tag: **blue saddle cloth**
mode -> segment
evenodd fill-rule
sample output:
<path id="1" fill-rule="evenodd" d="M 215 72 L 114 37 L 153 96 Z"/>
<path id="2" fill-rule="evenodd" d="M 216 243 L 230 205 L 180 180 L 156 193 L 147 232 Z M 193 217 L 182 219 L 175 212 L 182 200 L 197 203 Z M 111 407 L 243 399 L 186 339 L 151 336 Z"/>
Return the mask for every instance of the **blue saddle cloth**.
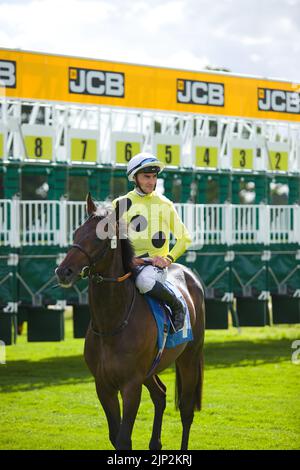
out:
<path id="1" fill-rule="evenodd" d="M 180 291 L 172 284 L 167 280 L 166 283 L 170 289 L 174 292 L 177 297 L 181 299 L 185 307 L 185 321 L 183 329 L 175 333 L 170 334 L 170 327 L 171 327 L 169 318 L 166 314 L 165 309 L 166 308 L 170 311 L 169 307 L 165 305 L 157 300 L 146 294 L 145 293 L 145 297 L 150 307 L 154 317 L 156 321 L 158 333 L 158 350 L 160 351 L 163 345 L 164 335 L 164 329 L 165 323 L 167 326 L 167 337 L 165 347 L 169 349 L 174 347 L 180 344 L 193 340 L 193 335 L 191 327 L 189 311 L 188 310 L 187 305 Z"/>

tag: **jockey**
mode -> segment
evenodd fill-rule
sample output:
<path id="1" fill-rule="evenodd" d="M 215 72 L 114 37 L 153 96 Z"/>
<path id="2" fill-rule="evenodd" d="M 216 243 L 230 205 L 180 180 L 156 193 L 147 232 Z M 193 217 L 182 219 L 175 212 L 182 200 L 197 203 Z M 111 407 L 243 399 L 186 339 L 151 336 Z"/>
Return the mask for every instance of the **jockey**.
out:
<path id="1" fill-rule="evenodd" d="M 124 196 L 117 198 L 113 202 L 118 218 L 122 217 L 128 225 L 128 235 L 135 251 L 135 256 L 133 260 L 136 286 L 141 294 L 147 294 L 166 303 L 171 308 L 173 315 L 173 324 L 176 331 L 182 329 L 184 322 L 184 308 L 181 301 L 165 283 L 167 276 L 168 266 L 183 254 L 191 242 L 191 238 L 186 228 L 180 219 L 171 201 L 155 191 L 158 175 L 164 169 L 164 164 L 150 153 L 139 153 L 130 160 L 127 169 L 128 180 L 134 182 L 135 188 Z M 171 251 L 169 246 L 171 232 L 174 236 L 176 241 Z M 150 264 L 144 266 L 144 260 Z"/>

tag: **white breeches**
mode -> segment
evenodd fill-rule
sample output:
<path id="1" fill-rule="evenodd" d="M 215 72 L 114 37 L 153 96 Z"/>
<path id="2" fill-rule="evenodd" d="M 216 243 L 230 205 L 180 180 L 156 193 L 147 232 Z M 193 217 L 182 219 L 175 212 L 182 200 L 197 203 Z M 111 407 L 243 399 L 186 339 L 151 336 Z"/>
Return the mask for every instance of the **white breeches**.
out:
<path id="1" fill-rule="evenodd" d="M 149 265 L 143 268 L 137 275 L 135 282 L 138 289 L 141 294 L 144 294 L 150 291 L 154 287 L 156 280 L 163 284 L 166 281 L 168 272 L 167 268 L 162 269 L 154 266 Z"/>

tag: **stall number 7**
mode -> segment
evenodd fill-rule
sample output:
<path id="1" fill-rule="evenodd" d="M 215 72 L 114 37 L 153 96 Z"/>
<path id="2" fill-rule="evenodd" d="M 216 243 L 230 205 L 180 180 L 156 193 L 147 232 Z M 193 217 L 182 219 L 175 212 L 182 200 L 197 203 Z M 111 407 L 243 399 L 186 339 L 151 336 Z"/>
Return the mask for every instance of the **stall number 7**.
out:
<path id="1" fill-rule="evenodd" d="M 97 159 L 97 142 L 95 139 L 91 139 L 71 138 L 71 161 L 92 162 L 96 163 Z"/>

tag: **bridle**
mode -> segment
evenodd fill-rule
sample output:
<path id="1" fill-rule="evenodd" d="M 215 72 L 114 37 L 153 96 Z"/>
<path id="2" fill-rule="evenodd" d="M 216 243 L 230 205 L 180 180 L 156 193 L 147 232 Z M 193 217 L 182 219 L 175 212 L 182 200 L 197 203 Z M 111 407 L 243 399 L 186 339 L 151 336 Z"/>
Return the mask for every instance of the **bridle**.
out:
<path id="1" fill-rule="evenodd" d="M 88 278 L 99 284 L 99 283 L 104 282 L 122 282 L 129 278 L 132 274 L 132 272 L 127 273 L 120 277 L 114 278 L 104 277 L 99 273 L 91 271 L 97 264 L 106 254 L 109 248 L 114 246 L 116 247 L 115 243 L 115 239 L 113 237 L 109 247 L 109 243 L 104 247 L 94 260 L 92 258 L 88 253 L 81 245 L 77 244 L 73 244 L 70 248 L 77 248 L 85 255 L 89 262 L 89 265 L 83 267 L 79 275 L 83 279 Z"/>
<path id="2" fill-rule="evenodd" d="M 120 277 L 116 278 L 112 278 L 104 277 L 99 273 L 96 272 L 92 273 L 91 270 L 95 267 L 99 260 L 105 256 L 107 252 L 110 247 L 113 249 L 117 247 L 116 240 L 114 237 L 109 245 L 109 241 L 94 260 L 89 254 L 81 245 L 77 244 L 71 245 L 70 249 L 75 248 L 81 251 L 85 255 L 90 264 L 81 269 L 80 278 L 88 278 L 97 283 L 98 284 L 104 282 L 115 282 L 119 283 L 124 281 L 129 278 L 132 274 L 132 272 L 128 272 L 128 273 Z M 91 321 L 91 331 L 96 335 L 101 337 L 105 337 L 114 336 L 120 333 L 128 324 L 130 316 L 132 312 L 136 297 L 136 289 L 134 286 L 132 300 L 127 314 L 125 320 L 116 328 L 113 331 L 107 332 L 96 331 Z"/>

